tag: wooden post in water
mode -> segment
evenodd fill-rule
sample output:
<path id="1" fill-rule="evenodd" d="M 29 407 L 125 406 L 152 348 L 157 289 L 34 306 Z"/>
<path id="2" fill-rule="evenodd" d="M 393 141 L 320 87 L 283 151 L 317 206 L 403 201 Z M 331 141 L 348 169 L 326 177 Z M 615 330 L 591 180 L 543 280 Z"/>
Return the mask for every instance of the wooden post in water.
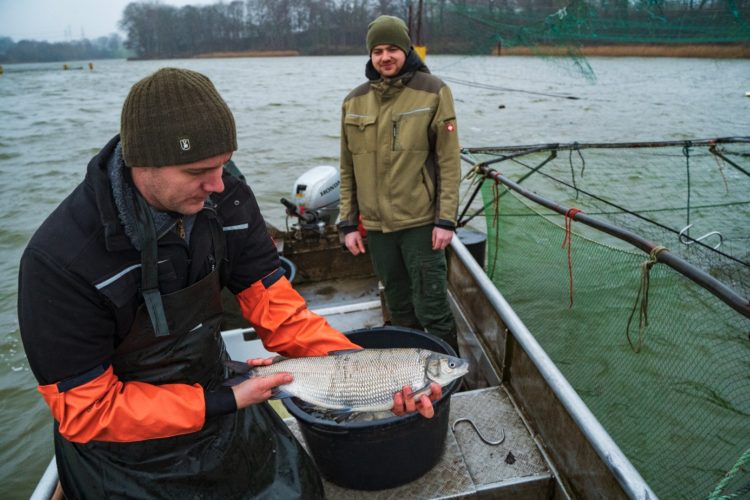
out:
<path id="1" fill-rule="evenodd" d="M 424 63 L 426 60 L 427 52 L 427 48 L 424 44 L 422 38 L 422 28 L 423 6 L 423 1 L 419 0 L 418 3 L 416 18 L 416 22 L 414 44 L 414 49 L 419 56 Z M 411 5 L 409 11 L 411 16 Z M 410 20 L 410 29 L 411 27 L 411 19 Z"/>

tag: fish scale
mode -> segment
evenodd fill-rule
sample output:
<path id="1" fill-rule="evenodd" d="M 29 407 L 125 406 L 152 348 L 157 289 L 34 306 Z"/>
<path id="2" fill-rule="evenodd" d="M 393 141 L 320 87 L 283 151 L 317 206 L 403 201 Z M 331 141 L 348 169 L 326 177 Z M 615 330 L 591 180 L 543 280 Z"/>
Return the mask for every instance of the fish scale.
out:
<path id="1" fill-rule="evenodd" d="M 366 349 L 319 357 L 290 358 L 265 366 L 257 367 L 252 370 L 252 376 L 265 376 L 282 372 L 291 373 L 295 379 L 292 383 L 279 386 L 279 397 L 295 396 L 309 403 L 330 409 L 350 411 L 378 411 L 389 410 L 393 404 L 393 395 L 407 385 L 415 392 L 425 388 L 429 383 L 435 381 L 443 386 L 467 372 L 468 365 L 464 360 L 424 349 L 412 348 Z M 428 365 L 437 366 L 443 360 L 456 367 L 455 373 L 443 373 L 438 368 L 432 369 L 434 373 L 444 375 L 443 379 L 428 376 Z M 443 368 L 444 372 L 450 371 L 450 368 Z"/>

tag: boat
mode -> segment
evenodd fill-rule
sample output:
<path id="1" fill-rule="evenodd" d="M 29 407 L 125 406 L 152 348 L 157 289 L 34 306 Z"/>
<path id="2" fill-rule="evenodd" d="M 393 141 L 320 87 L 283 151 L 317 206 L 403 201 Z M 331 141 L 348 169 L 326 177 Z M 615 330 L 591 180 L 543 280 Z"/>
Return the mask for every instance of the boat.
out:
<path id="1" fill-rule="evenodd" d="M 483 269 L 484 235 L 464 228 L 448 248 L 449 300 L 458 325 L 460 355 L 471 363 L 471 372 L 464 377 L 463 389 L 451 395 L 450 417 L 443 451 L 434 467 L 419 478 L 397 487 L 376 491 L 349 489 L 323 478 L 327 498 L 462 498 L 466 497 L 577 498 L 657 498 L 653 491 L 547 355 Z M 290 217 L 298 221 L 285 231 L 268 226 L 296 289 L 306 298 L 310 309 L 326 318 L 331 325 L 343 331 L 380 327 L 389 320 L 381 292 L 367 256 L 353 256 L 343 247 L 333 222 L 338 211 L 322 201 L 318 205 L 301 195 L 299 185 L 316 187 L 308 192 L 326 193 L 325 185 L 338 185 L 338 169 L 318 167 L 298 179 L 292 192 L 296 199 L 282 200 Z M 239 359 L 270 356 L 250 327 L 235 326 L 231 313 L 222 334 L 231 358 Z M 35 500 L 60 497 L 54 456 L 31 496 Z M 305 446 L 298 421 L 290 416 L 283 419 Z"/>

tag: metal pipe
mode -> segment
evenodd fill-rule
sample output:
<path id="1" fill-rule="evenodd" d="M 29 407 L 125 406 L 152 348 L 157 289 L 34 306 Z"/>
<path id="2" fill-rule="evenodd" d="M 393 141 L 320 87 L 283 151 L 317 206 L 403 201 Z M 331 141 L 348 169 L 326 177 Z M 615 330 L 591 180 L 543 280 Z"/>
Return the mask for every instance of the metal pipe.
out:
<path id="1" fill-rule="evenodd" d="M 750 137 L 746 136 L 739 137 L 728 137 L 708 139 L 700 139 L 684 141 L 621 142 L 623 143 L 580 143 L 576 142 L 563 144 L 553 143 L 529 145 L 489 147 L 469 148 L 462 148 L 462 153 L 471 154 L 510 151 L 519 152 L 526 154 L 542 150 L 554 149 L 559 150 L 588 149 L 611 149 L 634 148 L 647 148 L 662 147 L 683 146 L 688 143 L 693 146 L 713 146 L 717 144 L 732 143 L 750 143 Z"/>
<path id="2" fill-rule="evenodd" d="M 658 498 L 645 481 L 559 370 L 491 281 L 458 238 L 452 238 L 451 247 L 486 296 L 491 305 L 517 341 L 527 354 L 552 391 L 566 410 L 625 492 L 630 498 L 645 499 Z"/>
<path id="3" fill-rule="evenodd" d="M 44 473 L 30 497 L 30 500 L 47 500 L 53 497 L 58 481 L 56 462 L 54 454 Z"/>

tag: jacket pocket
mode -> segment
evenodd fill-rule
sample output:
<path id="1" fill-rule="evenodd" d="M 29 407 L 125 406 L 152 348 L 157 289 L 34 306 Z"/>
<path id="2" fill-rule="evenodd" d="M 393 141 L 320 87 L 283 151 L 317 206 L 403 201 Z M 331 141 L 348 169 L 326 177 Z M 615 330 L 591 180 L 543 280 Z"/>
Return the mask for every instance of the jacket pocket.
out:
<path id="1" fill-rule="evenodd" d="M 392 115 L 392 149 L 395 151 L 429 151 L 429 129 L 434 111 L 432 107 L 425 107 L 423 108 L 418 108 L 405 112 Z"/>
<path id="2" fill-rule="evenodd" d="M 377 136 L 376 127 L 377 115 L 362 115 L 347 113 L 344 118 L 345 131 L 348 149 L 353 155 L 376 151 L 376 146 Z"/>

